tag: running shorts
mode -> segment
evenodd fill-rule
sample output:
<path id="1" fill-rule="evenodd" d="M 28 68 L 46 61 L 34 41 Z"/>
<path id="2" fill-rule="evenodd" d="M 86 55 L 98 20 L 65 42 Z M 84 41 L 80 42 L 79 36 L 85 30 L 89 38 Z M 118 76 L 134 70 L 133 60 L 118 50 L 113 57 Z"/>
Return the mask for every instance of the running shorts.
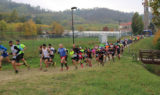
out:
<path id="1" fill-rule="evenodd" d="M 1 56 L 5 58 L 6 57 L 8 57 L 8 54 L 6 53 L 2 53 Z"/>

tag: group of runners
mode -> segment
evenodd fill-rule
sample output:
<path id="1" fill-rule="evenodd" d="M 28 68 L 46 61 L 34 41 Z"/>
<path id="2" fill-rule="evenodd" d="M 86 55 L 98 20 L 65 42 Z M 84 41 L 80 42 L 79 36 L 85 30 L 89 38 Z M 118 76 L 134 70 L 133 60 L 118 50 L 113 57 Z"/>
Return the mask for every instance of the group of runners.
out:
<path id="1" fill-rule="evenodd" d="M 77 45 L 73 44 L 73 48 L 70 50 L 64 48 L 63 44 L 59 44 L 59 48 L 56 50 L 50 43 L 48 46 L 45 44 L 44 44 L 39 47 L 40 61 L 40 70 L 42 70 L 43 65 L 42 67 L 43 62 L 45 64 L 45 68 L 44 71 L 47 71 L 49 66 L 56 66 L 56 63 L 54 59 L 54 58 L 57 53 L 60 57 L 61 69 L 62 72 L 64 69 L 64 65 L 67 71 L 68 69 L 69 71 L 69 67 L 67 63 L 68 61 L 69 55 L 71 59 L 73 64 L 75 67 L 76 70 L 77 68 L 78 70 L 79 64 L 82 69 L 85 66 L 92 67 L 92 59 L 96 59 L 95 60 L 99 66 L 101 63 L 102 67 L 107 61 L 111 61 L 115 62 L 115 57 L 117 56 L 120 61 L 121 57 L 121 53 L 122 55 L 124 51 L 125 46 L 126 47 L 134 41 L 136 41 L 142 38 L 142 36 L 138 36 L 133 38 L 133 37 L 129 39 L 119 40 L 118 39 L 116 43 L 111 43 L 107 42 L 106 44 L 102 44 L 94 46 L 94 48 L 83 48 Z M 0 71 L 2 67 L 2 61 L 5 57 L 7 60 L 7 61 L 11 63 L 15 71 L 15 73 L 19 73 L 17 72 L 19 71 L 17 67 L 23 65 L 25 65 L 29 70 L 30 68 L 30 67 L 27 63 L 27 62 L 24 58 L 24 51 L 26 50 L 26 46 L 23 44 L 21 44 L 19 40 L 16 40 L 16 44 L 15 45 L 13 41 L 9 41 L 9 45 L 11 49 L 11 53 L 8 53 L 6 48 L 0 44 L 0 54 L 1 52 L 0 59 Z M 9 56 L 12 56 L 12 58 L 10 61 Z M 19 62 L 21 61 L 22 63 Z"/>
<path id="2" fill-rule="evenodd" d="M 79 65 L 78 67 L 79 64 L 82 69 L 85 66 L 92 67 L 92 59 L 96 59 L 96 61 L 99 66 L 100 63 L 103 67 L 106 62 L 107 61 L 111 61 L 115 62 L 115 57 L 117 56 L 120 61 L 121 57 L 121 53 L 122 55 L 124 51 L 125 46 L 126 47 L 133 42 L 134 42 L 144 37 L 141 36 L 136 36 L 138 37 L 133 37 L 129 39 L 119 40 L 118 39 L 116 43 L 111 43 L 107 42 L 106 44 L 102 44 L 94 46 L 94 48 L 83 48 L 80 46 L 73 44 L 73 46 L 71 50 L 66 49 L 62 44 L 59 44 L 59 46 L 58 50 L 55 50 L 50 43 L 47 48 L 46 44 L 41 45 L 39 49 L 40 53 L 40 68 L 42 71 L 42 62 L 44 62 L 46 67 L 45 71 L 47 71 L 47 68 L 52 65 L 55 66 L 54 58 L 55 54 L 59 54 L 60 58 L 61 67 L 61 71 L 65 70 L 64 69 L 64 65 L 65 66 L 67 71 L 69 68 L 68 63 L 67 65 L 68 57 L 69 55 L 71 59 L 73 64 L 75 67 L 75 69 L 78 69 Z"/>
<path id="3" fill-rule="evenodd" d="M 15 73 L 18 73 L 19 70 L 18 70 L 17 66 L 25 65 L 29 70 L 30 68 L 30 67 L 27 63 L 27 62 L 24 58 L 24 52 L 26 48 L 26 46 L 25 45 L 20 43 L 20 40 L 16 40 L 16 44 L 15 45 L 13 41 L 9 41 L 9 43 L 8 43 L 10 47 L 11 51 L 11 53 L 9 53 L 7 52 L 7 48 L 5 48 L 5 47 L 1 45 L 1 41 L 0 44 L 0 54 L 1 52 L 0 59 L 0 71 L 2 68 L 2 61 L 5 57 L 9 63 L 11 63 L 15 71 Z M 12 59 L 10 60 L 9 56 L 12 56 Z M 22 63 L 19 62 L 22 61 Z"/>

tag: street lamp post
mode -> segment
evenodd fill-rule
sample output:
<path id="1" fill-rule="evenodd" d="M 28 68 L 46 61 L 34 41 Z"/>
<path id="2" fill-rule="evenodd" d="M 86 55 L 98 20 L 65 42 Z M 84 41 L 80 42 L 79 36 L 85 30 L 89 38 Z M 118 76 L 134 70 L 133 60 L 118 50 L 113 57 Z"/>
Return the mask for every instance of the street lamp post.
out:
<path id="1" fill-rule="evenodd" d="M 74 9 L 77 9 L 77 7 L 73 7 L 71 8 L 72 16 L 72 27 L 73 39 L 73 45 L 75 43 L 74 38 L 74 20 L 73 13 Z"/>
<path id="2" fill-rule="evenodd" d="M 120 30 L 121 20 L 119 20 L 119 40 L 121 35 L 120 34 L 121 28 Z"/>

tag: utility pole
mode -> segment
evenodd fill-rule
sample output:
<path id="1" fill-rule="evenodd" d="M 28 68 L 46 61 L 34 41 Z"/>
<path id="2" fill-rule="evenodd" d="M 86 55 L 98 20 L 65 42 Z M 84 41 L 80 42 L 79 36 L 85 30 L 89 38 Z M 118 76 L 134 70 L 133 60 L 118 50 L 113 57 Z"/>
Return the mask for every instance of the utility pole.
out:
<path id="1" fill-rule="evenodd" d="M 148 30 L 149 24 L 149 5 L 148 0 L 146 0 L 142 3 L 144 6 L 144 30 Z"/>

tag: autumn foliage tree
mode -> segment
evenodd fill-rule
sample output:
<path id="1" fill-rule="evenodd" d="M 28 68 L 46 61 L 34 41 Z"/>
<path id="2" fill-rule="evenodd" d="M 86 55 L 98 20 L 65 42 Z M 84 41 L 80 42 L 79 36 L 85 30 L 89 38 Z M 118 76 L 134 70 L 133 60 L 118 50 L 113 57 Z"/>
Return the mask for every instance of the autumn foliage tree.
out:
<path id="1" fill-rule="evenodd" d="M 0 31 L 2 32 L 6 31 L 7 27 L 7 23 L 3 20 L 1 21 L 0 22 Z"/>
<path id="2" fill-rule="evenodd" d="M 153 18 L 152 19 L 153 23 L 160 29 L 160 0 L 150 0 L 150 4 L 152 11 Z"/>
<path id="3" fill-rule="evenodd" d="M 109 31 L 109 29 L 106 25 L 104 28 L 103 26 L 103 31 Z"/>
<path id="4" fill-rule="evenodd" d="M 158 31 L 155 33 L 154 40 L 154 44 L 157 44 L 158 41 L 160 41 L 159 38 L 160 40 L 160 0 L 150 0 L 150 6 L 152 10 L 152 14 L 153 16 L 152 20 L 153 22 L 156 26 Z"/>
<path id="5" fill-rule="evenodd" d="M 156 32 L 154 38 L 154 44 L 157 44 L 158 39 L 160 39 L 160 30 Z"/>
<path id="6" fill-rule="evenodd" d="M 63 26 L 56 22 L 53 22 L 53 24 L 51 24 L 51 33 L 58 34 L 63 34 L 64 30 Z"/>
<path id="7" fill-rule="evenodd" d="M 15 26 L 17 32 L 23 32 L 23 23 L 16 23 Z"/>
<path id="8" fill-rule="evenodd" d="M 81 26 L 79 26 L 78 25 L 77 30 L 80 32 L 84 31 L 84 28 Z"/>
<path id="9" fill-rule="evenodd" d="M 37 35 L 37 27 L 35 23 L 30 19 L 29 21 L 25 22 L 23 26 L 24 34 L 26 36 L 33 36 Z"/>

